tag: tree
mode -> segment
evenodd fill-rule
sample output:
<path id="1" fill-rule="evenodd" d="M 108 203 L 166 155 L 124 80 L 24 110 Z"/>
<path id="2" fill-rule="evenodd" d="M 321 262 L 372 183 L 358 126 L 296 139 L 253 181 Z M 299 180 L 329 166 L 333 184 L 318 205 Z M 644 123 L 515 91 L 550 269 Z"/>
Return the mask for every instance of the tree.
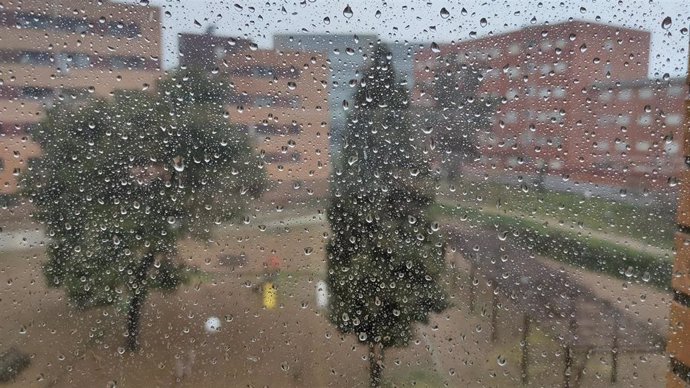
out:
<path id="1" fill-rule="evenodd" d="M 429 215 L 429 210 L 435 199 L 434 184 L 429 164 L 422 151 L 423 137 L 410 128 L 408 113 L 409 93 L 396 79 L 390 53 L 382 44 L 376 50 L 355 94 L 353 111 L 349 117 L 340 163 L 332 177 L 332 197 L 329 204 L 328 217 L 332 231 L 327 247 L 328 262 L 327 283 L 331 296 L 329 316 L 331 321 L 343 333 L 356 334 L 360 342 L 368 345 L 371 386 L 380 386 L 383 367 L 384 349 L 393 346 L 405 347 L 413 336 L 415 322 L 427 323 L 430 313 L 443 311 L 447 306 L 447 296 L 439 281 L 445 267 L 444 255 L 445 245 Z"/>
<path id="2" fill-rule="evenodd" d="M 437 132 L 436 139 L 439 148 L 444 155 L 442 161 L 447 164 L 447 174 L 449 180 L 453 180 L 464 162 L 475 159 L 480 156 L 477 136 L 480 131 L 489 129 L 496 103 L 495 99 L 478 95 L 482 79 L 482 67 L 460 62 L 457 58 L 450 56 L 441 58 L 439 62 L 441 67 L 436 75 L 433 87 L 434 96 L 437 102 L 432 121 L 433 128 Z"/>
<path id="3" fill-rule="evenodd" d="M 196 71 L 178 71 L 160 83 L 156 93 L 132 92 L 117 92 L 110 101 L 95 99 L 79 105 L 62 103 L 47 111 L 45 118 L 30 134 L 42 147 L 43 155 L 24 177 L 24 193 L 36 207 L 35 217 L 43 224 L 50 239 L 44 273 L 49 285 L 65 289 L 70 301 L 81 308 L 110 305 L 120 306 L 127 311 L 127 347 L 134 351 L 137 347 L 142 306 L 150 290 L 173 290 L 184 280 L 187 270 L 176 258 L 176 242 L 183 235 L 206 236 L 210 233 L 212 224 L 235 217 L 242 212 L 243 204 L 261 191 L 264 181 L 246 135 L 229 126 L 223 108 L 228 85 Z"/>

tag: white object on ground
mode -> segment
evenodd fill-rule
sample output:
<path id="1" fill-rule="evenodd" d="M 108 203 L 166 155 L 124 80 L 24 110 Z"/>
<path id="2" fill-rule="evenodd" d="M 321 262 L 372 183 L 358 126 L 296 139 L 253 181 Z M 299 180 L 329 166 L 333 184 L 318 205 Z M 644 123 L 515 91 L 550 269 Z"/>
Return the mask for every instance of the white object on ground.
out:
<path id="1" fill-rule="evenodd" d="M 316 304 L 318 308 L 327 308 L 329 301 L 329 297 L 326 283 L 322 280 L 317 282 L 316 287 Z"/>
<path id="2" fill-rule="evenodd" d="M 208 333 L 215 333 L 219 331 L 221 326 L 221 321 L 218 317 L 212 316 L 206 320 L 205 325 L 205 331 Z"/>

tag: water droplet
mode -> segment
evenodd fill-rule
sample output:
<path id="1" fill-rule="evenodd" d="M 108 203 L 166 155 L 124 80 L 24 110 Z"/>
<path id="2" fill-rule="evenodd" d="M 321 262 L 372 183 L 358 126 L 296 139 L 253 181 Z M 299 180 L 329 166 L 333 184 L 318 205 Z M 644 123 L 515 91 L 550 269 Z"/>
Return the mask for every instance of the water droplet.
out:
<path id="1" fill-rule="evenodd" d="M 348 3 L 343 11 L 343 15 L 347 18 L 351 18 L 353 16 L 353 12 Z"/>
<path id="2" fill-rule="evenodd" d="M 327 25 L 331 23 L 329 22 L 331 22 L 329 17 L 325 17 L 323 20 L 323 23 Z"/>
<path id="3" fill-rule="evenodd" d="M 444 7 L 443 7 L 440 12 L 440 16 L 444 19 L 448 18 L 450 15 L 449 11 Z"/>
<path id="4" fill-rule="evenodd" d="M 624 274 L 627 278 L 629 278 L 633 276 L 633 272 L 634 270 L 632 266 L 629 266 L 626 270 Z"/>
<path id="5" fill-rule="evenodd" d="M 367 337 L 367 334 L 362 332 L 363 333 L 360 333 L 358 337 L 361 342 L 366 341 Z"/>
<path id="6" fill-rule="evenodd" d="M 667 30 L 671 27 L 672 23 L 672 19 L 670 16 L 666 16 L 668 17 L 664 18 L 661 25 L 663 29 Z"/>
<path id="7" fill-rule="evenodd" d="M 173 166 L 176 172 L 183 172 L 185 168 L 184 162 L 184 158 L 178 156 L 173 159 Z"/>
<path id="8" fill-rule="evenodd" d="M 641 279 L 645 282 L 649 282 L 651 278 L 651 276 L 649 272 L 647 271 L 645 271 Z"/>
<path id="9" fill-rule="evenodd" d="M 380 18 L 382 14 L 380 10 L 377 10 L 375 14 L 376 19 L 377 18 Z"/>
<path id="10" fill-rule="evenodd" d="M 437 53 L 441 52 L 440 51 L 439 45 L 437 43 L 433 42 L 431 44 L 431 48 L 432 52 Z"/>
<path id="11" fill-rule="evenodd" d="M 287 84 L 289 90 L 295 90 L 297 86 L 296 83 L 297 82 L 289 81 Z"/>
<path id="12" fill-rule="evenodd" d="M 482 27 L 486 27 L 488 23 L 487 19 L 485 18 L 481 18 L 480 21 L 480 26 Z"/>
<path id="13" fill-rule="evenodd" d="M 583 43 L 579 48 L 582 53 L 584 53 L 587 49 L 587 48 L 586 44 Z"/>
<path id="14" fill-rule="evenodd" d="M 505 366 L 507 362 L 506 358 L 500 355 L 497 358 L 497 364 L 500 366 Z"/>

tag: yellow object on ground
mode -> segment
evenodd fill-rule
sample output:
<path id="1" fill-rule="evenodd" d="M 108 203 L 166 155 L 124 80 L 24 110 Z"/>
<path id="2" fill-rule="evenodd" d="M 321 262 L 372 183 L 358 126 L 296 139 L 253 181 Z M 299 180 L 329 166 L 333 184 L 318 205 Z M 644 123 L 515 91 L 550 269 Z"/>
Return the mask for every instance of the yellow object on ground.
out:
<path id="1" fill-rule="evenodd" d="M 274 285 L 270 282 L 266 282 L 263 286 L 263 306 L 268 309 L 274 309 L 277 304 L 277 290 Z"/>

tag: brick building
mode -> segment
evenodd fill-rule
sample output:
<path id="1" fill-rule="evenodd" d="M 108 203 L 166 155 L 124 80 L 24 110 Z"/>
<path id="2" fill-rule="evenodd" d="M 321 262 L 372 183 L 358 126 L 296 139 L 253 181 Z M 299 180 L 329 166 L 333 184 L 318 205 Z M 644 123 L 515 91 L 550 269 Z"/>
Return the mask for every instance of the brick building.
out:
<path id="1" fill-rule="evenodd" d="M 366 34 L 340 34 L 334 33 L 301 34 L 275 34 L 273 40 L 274 49 L 284 51 L 304 51 L 324 53 L 328 57 L 330 70 L 329 105 L 331 116 L 330 151 L 333 158 L 337 158 L 342 148 L 343 137 L 346 130 L 348 111 L 342 108 L 344 100 L 351 103 L 356 89 L 352 86 L 351 81 L 359 78 L 362 70 L 367 64 L 366 58 L 371 56 L 380 40 L 376 35 Z M 408 89 L 413 87 L 414 83 L 413 58 L 414 45 L 400 42 L 386 42 L 386 46 L 391 50 L 393 65 Z"/>
<path id="2" fill-rule="evenodd" d="M 419 109 L 433 108 L 436 104 L 433 93 L 434 83 L 444 69 L 447 57 L 483 69 L 480 92 L 500 98 L 491 128 L 479 134 L 481 160 L 474 166 L 485 171 L 516 171 L 532 173 L 544 168 L 551 174 L 569 176 L 576 179 L 609 183 L 612 176 L 624 184 L 631 174 L 647 178 L 673 175 L 673 168 L 680 166 L 679 157 L 673 158 L 679 137 L 677 132 L 678 114 L 683 115 L 682 100 L 686 89 L 675 80 L 656 83 L 647 80 L 650 32 L 583 21 L 570 21 L 551 25 L 531 26 L 520 30 L 478 39 L 433 46 L 417 52 L 415 63 L 416 86 L 413 95 L 413 105 Z M 614 94 L 621 97 L 615 103 L 602 101 Z M 674 159 L 661 172 L 659 163 L 666 163 L 664 158 Z M 596 156 L 602 153 L 607 143 L 609 158 Z M 620 121 L 633 120 L 622 132 Z"/>
<path id="3" fill-rule="evenodd" d="M 302 194 L 322 194 L 326 191 L 329 171 L 329 141 L 328 137 L 330 117 L 328 99 L 330 71 L 327 56 L 321 53 L 307 52 L 287 52 L 268 50 L 248 50 L 232 53 L 219 59 L 219 67 L 224 75 L 228 77 L 234 92 L 228 107 L 230 121 L 251 135 L 266 166 L 269 178 L 274 184 L 274 191 L 284 197 L 288 192 L 298 196 Z"/>
<path id="4" fill-rule="evenodd" d="M 179 35 L 179 63 L 181 67 L 191 67 L 200 68 L 207 71 L 211 71 L 218 66 L 218 59 L 223 57 L 231 53 L 248 49 L 252 42 L 246 39 L 214 35 L 214 29 L 211 25 L 204 34 L 183 33 Z"/>
<path id="5" fill-rule="evenodd" d="M 20 2 L 6 2 L 0 12 L 0 113 L 0 195 L 16 193 L 16 177 L 31 159 L 40 155 L 39 147 L 26 136 L 26 128 L 41 119 L 43 111 L 57 100 L 71 99 L 78 100 L 88 95 L 107 97 L 115 89 L 142 89 L 155 83 L 160 74 L 159 69 L 161 33 L 160 8 L 131 4 L 127 5 L 108 1 L 44 0 L 28 0 Z"/>
<path id="6" fill-rule="evenodd" d="M 673 300 L 670 307 L 670 321 L 667 347 L 666 349 L 670 357 L 670 369 L 667 375 L 666 388 L 690 388 L 690 170 L 687 165 L 679 173 L 681 185 L 679 192 L 677 216 L 676 220 L 678 229 L 675 239 L 675 258 L 673 266 L 672 279 Z M 686 114 L 683 126 L 684 139 L 681 154 L 690 161 L 690 115 Z M 690 112 L 690 99 L 686 98 L 685 103 L 686 112 Z M 689 76 L 685 82 L 690 82 Z"/>
<path id="7" fill-rule="evenodd" d="M 584 112 L 581 121 L 584 133 L 570 141 L 571 151 L 578 156 L 570 168 L 586 174 L 590 174 L 602 181 L 606 181 L 629 187 L 660 188 L 666 186 L 669 180 L 675 181 L 684 166 L 684 158 L 682 152 L 684 109 L 687 87 L 683 79 L 657 80 L 644 80 L 597 84 L 591 86 L 585 95 Z"/>

